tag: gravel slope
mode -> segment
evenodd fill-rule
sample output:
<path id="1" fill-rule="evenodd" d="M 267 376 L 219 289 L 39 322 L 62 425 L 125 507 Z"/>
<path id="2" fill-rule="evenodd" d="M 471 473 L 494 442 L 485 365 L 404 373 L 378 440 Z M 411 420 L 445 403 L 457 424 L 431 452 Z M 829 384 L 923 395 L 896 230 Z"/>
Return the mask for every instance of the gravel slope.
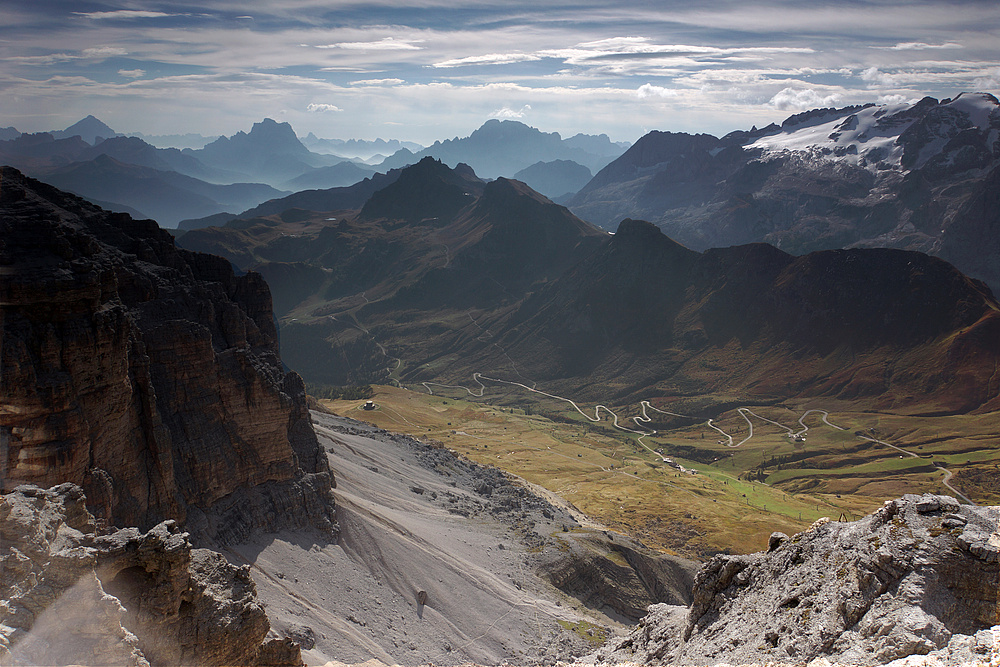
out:
<path id="1" fill-rule="evenodd" d="M 587 608 L 534 573 L 541 562 L 552 557 L 557 541 L 550 536 L 578 525 L 566 510 L 557 508 L 498 471 L 456 458 L 452 453 L 348 419 L 313 412 L 316 430 L 337 477 L 337 513 L 341 534 L 336 544 L 311 532 L 289 532 L 266 536 L 229 549 L 231 559 L 248 563 L 276 634 L 298 637 L 303 643 L 303 655 L 308 664 L 320 665 L 334 660 L 357 664 L 373 658 L 389 664 L 546 663 L 593 651 L 594 645 L 557 623 L 585 621 L 616 631 L 623 628 L 608 615 Z"/>

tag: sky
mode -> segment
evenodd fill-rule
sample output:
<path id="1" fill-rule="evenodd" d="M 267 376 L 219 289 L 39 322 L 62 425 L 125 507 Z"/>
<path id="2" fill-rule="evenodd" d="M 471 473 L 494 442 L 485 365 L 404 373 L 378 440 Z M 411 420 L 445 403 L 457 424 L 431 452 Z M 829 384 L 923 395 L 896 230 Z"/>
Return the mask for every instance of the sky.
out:
<path id="1" fill-rule="evenodd" d="M 799 111 L 817 107 L 952 97 L 965 90 L 1000 94 L 1000 2 L 806 1 L 696 1 L 626 2 L 578 0 L 482 1 L 437 0 L 350 2 L 335 0 L 211 0 L 195 3 L 142 0 L 0 0 L 0 125 L 28 132 L 62 129 L 90 114 L 124 133 L 231 135 L 266 117 L 289 122 L 300 137 L 310 132 L 324 138 L 401 139 L 423 144 L 469 134 L 490 118 L 518 120 L 547 132 L 601 134 L 630 143 L 651 130 L 724 133 L 781 120 Z"/>

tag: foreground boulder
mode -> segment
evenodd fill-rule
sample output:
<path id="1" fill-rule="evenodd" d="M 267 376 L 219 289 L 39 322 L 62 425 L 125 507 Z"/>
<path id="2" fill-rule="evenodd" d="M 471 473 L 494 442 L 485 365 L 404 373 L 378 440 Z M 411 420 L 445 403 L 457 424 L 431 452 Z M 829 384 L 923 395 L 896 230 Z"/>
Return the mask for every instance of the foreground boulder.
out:
<path id="1" fill-rule="evenodd" d="M 287 639 L 264 640 L 271 627 L 263 608 L 257 601 L 248 566 L 234 566 L 214 551 L 192 548 L 188 535 L 168 520 L 143 533 L 133 527 L 99 536 L 80 487 L 65 483 L 47 490 L 24 485 L 0 500 L 0 664 L 160 665 L 301 665 L 299 646 Z"/>
<path id="2" fill-rule="evenodd" d="M 791 538 L 773 535 L 767 552 L 741 556 L 716 556 L 697 574 L 690 608 L 655 604 L 633 633 L 608 645 L 595 656 L 600 661 L 699 665 L 723 663 L 806 663 L 820 656 L 844 664 L 883 664 L 906 656 L 930 654 L 947 664 L 1000 660 L 1000 603 L 998 583 L 1000 536 L 997 531 L 1000 508 L 961 505 L 952 497 L 904 495 L 857 522 L 821 522 Z"/>
<path id="3" fill-rule="evenodd" d="M 0 172 L 0 446 L 6 457 L 0 463 L 0 490 L 6 492 L 23 483 L 47 487 L 69 481 L 85 489 L 89 507 L 102 525 L 136 526 L 145 531 L 170 518 L 182 523 L 194 536 L 228 543 L 245 539 L 254 530 L 305 526 L 334 531 L 331 470 L 311 428 L 302 379 L 282 368 L 268 287 L 257 273 L 236 276 L 227 260 L 177 248 L 171 236 L 150 220 L 137 221 L 124 214 L 112 213 L 4 167 Z"/>

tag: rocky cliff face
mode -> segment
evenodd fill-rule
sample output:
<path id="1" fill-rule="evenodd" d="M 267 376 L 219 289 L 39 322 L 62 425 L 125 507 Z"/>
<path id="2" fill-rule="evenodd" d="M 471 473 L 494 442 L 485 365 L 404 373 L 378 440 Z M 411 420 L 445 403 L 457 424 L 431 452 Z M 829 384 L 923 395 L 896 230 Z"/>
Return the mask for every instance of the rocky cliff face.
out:
<path id="1" fill-rule="evenodd" d="M 90 507 L 101 523 L 147 529 L 166 519 L 175 519 L 199 535 L 225 541 L 244 538 L 252 529 L 312 525 L 329 531 L 333 526 L 332 477 L 312 430 L 300 377 L 281 368 L 268 288 L 257 273 L 236 277 L 226 259 L 181 250 L 155 223 L 108 212 L 24 176 L 9 167 L 0 171 L 0 464 L 3 491 L 27 482 L 46 487 L 68 481 L 85 489 Z"/>
<path id="2" fill-rule="evenodd" d="M 803 664 L 821 656 L 844 664 L 881 664 L 910 655 L 933 654 L 947 663 L 987 662 L 998 658 L 1000 613 L 997 597 L 1000 545 L 997 529 L 1000 508 L 961 505 L 951 497 L 906 495 L 857 522 L 821 522 L 796 536 L 772 535 L 769 551 L 745 556 L 716 556 L 696 576 L 692 603 L 687 610 L 657 604 L 630 635 L 601 651 L 601 660 L 688 664 L 789 662 Z"/>
<path id="3" fill-rule="evenodd" d="M 302 665 L 299 647 L 287 639 L 266 639 L 270 626 L 262 606 L 257 602 L 248 567 L 231 566 L 220 554 L 204 549 L 193 549 L 188 536 L 172 521 L 163 522 L 144 533 L 132 527 L 98 537 L 92 515 L 84 507 L 85 500 L 81 488 L 67 483 L 46 491 L 27 484 L 0 499 L 0 600 L 0 664 L 148 665 Z"/>

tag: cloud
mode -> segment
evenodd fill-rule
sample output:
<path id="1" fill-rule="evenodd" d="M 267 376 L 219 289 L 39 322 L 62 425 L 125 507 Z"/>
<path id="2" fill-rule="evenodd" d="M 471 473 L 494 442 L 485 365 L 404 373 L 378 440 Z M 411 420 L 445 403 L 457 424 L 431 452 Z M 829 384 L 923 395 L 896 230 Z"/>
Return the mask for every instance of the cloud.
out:
<path id="1" fill-rule="evenodd" d="M 489 65 L 506 64 L 541 60 L 540 56 L 532 54 L 516 53 L 496 53 L 476 56 L 471 56 L 443 61 L 435 63 L 432 66 L 436 68 L 449 68 L 470 65 Z"/>
<path id="2" fill-rule="evenodd" d="M 873 66 L 866 69 L 861 72 L 861 78 L 871 86 L 891 86 L 896 85 L 897 81 L 894 75 L 880 71 L 877 67 Z"/>
<path id="3" fill-rule="evenodd" d="M 676 90 L 650 84 L 646 83 L 637 89 L 636 94 L 639 99 L 654 98 L 654 97 L 665 98 L 671 98 L 676 97 L 677 93 Z"/>
<path id="4" fill-rule="evenodd" d="M 489 118 L 502 119 L 519 119 L 524 117 L 527 111 L 531 110 L 531 105 L 525 105 L 519 110 L 514 110 L 509 107 L 505 106 L 489 114 Z"/>
<path id="5" fill-rule="evenodd" d="M 322 103 L 311 103 L 306 106 L 306 111 L 314 113 L 337 112 L 343 111 L 342 109 L 332 104 Z"/>
<path id="6" fill-rule="evenodd" d="M 390 86 L 394 86 L 405 83 L 404 79 L 394 78 L 384 78 L 382 79 L 372 79 L 358 80 L 350 82 L 350 85 L 355 86 L 368 86 L 373 87 Z"/>
<path id="7" fill-rule="evenodd" d="M 13 56 L 6 58 L 8 62 L 39 66 L 45 66 L 79 59 L 79 56 L 63 53 L 54 53 L 41 56 Z"/>
<path id="8" fill-rule="evenodd" d="M 160 18 L 174 16 L 178 15 L 155 11 L 131 10 L 116 10 L 114 11 L 84 12 L 73 12 L 75 15 L 94 20 L 117 19 L 150 18 Z"/>
<path id="9" fill-rule="evenodd" d="M 117 56 L 124 56 L 128 54 L 128 51 L 122 48 L 107 46 L 100 47 L 95 47 L 84 49 L 82 53 L 84 58 L 105 58 Z"/>
<path id="10" fill-rule="evenodd" d="M 122 76 L 128 78 L 136 79 L 141 78 L 146 75 L 146 71 L 142 69 L 133 69 L 129 70 L 123 69 L 119 69 L 117 73 Z"/>
<path id="11" fill-rule="evenodd" d="M 888 105 L 892 105 L 908 103 L 915 101 L 902 94 L 887 94 L 878 96 L 877 101 L 878 104 Z"/>
<path id="12" fill-rule="evenodd" d="M 977 91 L 989 92 L 990 91 L 1000 91 L 1000 66 L 984 73 L 983 76 L 979 77 L 974 80 L 974 89 Z"/>
<path id="13" fill-rule="evenodd" d="M 932 44 L 921 42 L 903 42 L 887 47 L 874 47 L 872 48 L 883 50 L 901 51 L 916 50 L 924 50 L 961 49 L 965 47 L 962 44 L 951 42 L 940 44 Z"/>
<path id="14" fill-rule="evenodd" d="M 768 104 L 778 110 L 788 110 L 809 109 L 819 107 L 827 107 L 837 104 L 842 97 L 838 94 L 821 95 L 812 89 L 796 89 L 788 87 L 781 90 L 770 99 Z"/>
<path id="15" fill-rule="evenodd" d="M 424 40 L 402 40 L 391 37 L 386 37 L 380 40 L 369 42 L 344 42 L 325 45 L 318 45 L 314 48 L 325 49 L 339 49 L 373 51 L 421 50 L 424 48 L 411 43 L 414 42 L 418 43 Z"/>

